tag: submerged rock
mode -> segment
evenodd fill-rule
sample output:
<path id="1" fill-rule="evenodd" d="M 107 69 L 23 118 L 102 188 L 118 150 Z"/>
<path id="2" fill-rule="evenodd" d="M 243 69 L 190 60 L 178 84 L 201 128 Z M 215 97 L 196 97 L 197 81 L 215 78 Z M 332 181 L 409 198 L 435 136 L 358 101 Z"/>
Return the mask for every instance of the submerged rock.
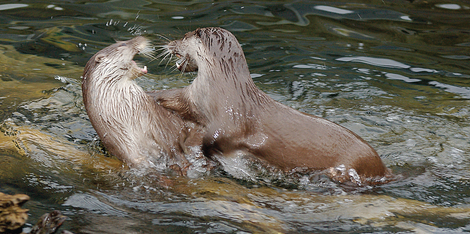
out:
<path id="1" fill-rule="evenodd" d="M 22 227 L 25 223 L 28 217 L 28 209 L 21 208 L 22 205 L 28 201 L 30 197 L 24 194 L 8 195 L 9 194 L 0 193 L 0 233 L 4 233 L 4 232 L 16 230 Z"/>
<path id="2" fill-rule="evenodd" d="M 22 233 L 21 229 L 27 220 L 28 218 L 28 210 L 20 207 L 27 202 L 31 198 L 27 195 L 23 194 L 10 195 L 6 194 L 0 192 L 0 233 Z M 59 227 L 63 224 L 67 217 L 63 215 L 60 211 L 55 210 L 41 216 L 39 220 L 33 228 L 31 229 L 30 234 L 51 234 L 56 232 Z M 61 233 L 72 233 L 65 230 Z"/>
<path id="3" fill-rule="evenodd" d="M 53 211 L 45 214 L 41 216 L 39 220 L 33 228 L 31 229 L 30 234 L 48 234 L 55 233 L 59 227 L 63 224 L 67 217 L 63 215 L 60 211 L 56 210 Z M 71 232 L 66 232 L 69 233 Z"/>

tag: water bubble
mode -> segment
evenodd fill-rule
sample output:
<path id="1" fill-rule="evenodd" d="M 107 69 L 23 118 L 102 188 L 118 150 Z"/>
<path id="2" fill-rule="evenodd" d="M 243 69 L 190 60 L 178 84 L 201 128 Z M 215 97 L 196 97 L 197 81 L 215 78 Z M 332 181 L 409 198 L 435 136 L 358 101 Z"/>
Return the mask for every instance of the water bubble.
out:
<path id="1" fill-rule="evenodd" d="M 110 19 L 107 23 L 106 21 L 106 26 L 110 26 L 113 25 L 113 19 Z"/>
<path id="2" fill-rule="evenodd" d="M 361 184 L 361 180 L 359 175 L 358 174 L 355 169 L 350 169 L 348 170 L 348 174 L 350 177 L 351 181 L 352 181 L 358 184 L 359 185 Z"/>
<path id="3" fill-rule="evenodd" d="M 133 35 L 142 35 L 142 28 L 143 27 L 135 25 L 131 27 L 126 30 L 131 33 Z M 143 30 L 144 33 L 146 31 L 144 30 Z"/>

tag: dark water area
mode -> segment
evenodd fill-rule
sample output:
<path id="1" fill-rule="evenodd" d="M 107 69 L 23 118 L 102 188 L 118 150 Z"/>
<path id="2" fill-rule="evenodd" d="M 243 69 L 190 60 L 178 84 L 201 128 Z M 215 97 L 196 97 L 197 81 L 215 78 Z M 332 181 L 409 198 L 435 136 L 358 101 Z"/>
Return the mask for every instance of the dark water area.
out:
<path id="1" fill-rule="evenodd" d="M 439 233 L 470 232 L 470 109 L 470 1 L 339 1 L 331 2 L 297 1 L 118 1 L 0 1 L 0 193 L 26 193 L 32 198 L 24 207 L 31 210 L 25 232 L 45 213 L 57 209 L 69 217 L 62 228 L 77 233 L 384 233 L 392 232 Z M 89 121 L 82 103 L 80 80 L 86 62 L 94 53 L 118 40 L 126 40 L 138 35 L 146 36 L 159 46 L 197 28 L 217 26 L 230 30 L 238 39 L 244 50 L 253 79 L 259 88 L 278 101 L 301 111 L 328 119 L 354 131 L 373 146 L 399 179 L 380 186 L 351 188 L 331 181 L 323 176 L 307 176 L 294 181 L 277 174 L 248 179 L 237 179 L 224 171 L 208 172 L 202 169 L 194 176 L 166 178 L 125 168 L 122 163 L 104 152 Z M 180 73 L 173 68 L 174 61 L 161 61 L 135 57 L 139 62 L 148 66 L 149 74 L 136 80 L 145 90 L 179 88 L 190 84 L 195 75 Z"/>

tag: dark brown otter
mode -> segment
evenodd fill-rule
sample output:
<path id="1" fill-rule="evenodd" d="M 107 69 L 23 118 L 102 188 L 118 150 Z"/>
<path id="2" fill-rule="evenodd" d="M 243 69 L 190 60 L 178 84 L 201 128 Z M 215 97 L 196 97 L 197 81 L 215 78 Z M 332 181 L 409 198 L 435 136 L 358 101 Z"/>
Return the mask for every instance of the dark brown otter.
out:
<path id="1" fill-rule="evenodd" d="M 162 169 L 174 166 L 182 168 L 188 166 L 188 162 L 184 155 L 196 152 L 202 141 L 202 136 L 176 114 L 160 106 L 137 85 L 134 79 L 146 73 L 148 69 L 138 67 L 132 58 L 138 53 L 147 53 L 151 51 L 148 40 L 140 36 L 131 40 L 118 42 L 99 51 L 88 62 L 84 70 L 82 85 L 83 99 L 85 107 L 91 123 L 109 152 L 132 166 L 146 167 L 153 166 Z"/>
<path id="2" fill-rule="evenodd" d="M 184 72 L 197 70 L 198 73 L 192 84 L 182 89 L 178 89 L 151 94 L 161 105 L 179 113 L 185 118 L 205 126 L 207 131 L 203 140 L 203 149 L 206 155 L 221 154 L 223 158 L 238 155 L 252 155 L 286 171 L 294 169 L 327 170 L 331 176 L 339 180 L 350 179 L 356 182 L 369 181 L 390 175 L 390 170 L 386 168 L 375 150 L 361 138 L 350 130 L 327 120 L 300 112 L 277 102 L 256 87 L 252 79 L 241 47 L 234 35 L 221 28 L 200 28 L 185 35 L 182 39 L 170 42 L 167 46 L 168 52 L 179 57 L 177 68 Z"/>

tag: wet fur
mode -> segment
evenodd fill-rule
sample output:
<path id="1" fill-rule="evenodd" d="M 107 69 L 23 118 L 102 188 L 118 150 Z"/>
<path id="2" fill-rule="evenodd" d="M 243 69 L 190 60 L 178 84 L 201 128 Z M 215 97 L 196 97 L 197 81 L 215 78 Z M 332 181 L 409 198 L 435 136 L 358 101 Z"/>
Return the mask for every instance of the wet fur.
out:
<path id="1" fill-rule="evenodd" d="M 183 154 L 190 152 L 189 146 L 197 146 L 201 144 L 201 138 L 197 136 L 197 131 L 189 126 L 177 115 L 160 106 L 137 85 L 134 79 L 146 73 L 132 60 L 136 53 L 146 53 L 150 50 L 148 40 L 142 37 L 137 37 L 128 41 L 119 42 L 103 49 L 94 55 L 85 66 L 82 83 L 83 99 L 85 107 L 91 123 L 109 152 L 134 167 L 145 167 L 154 166 L 164 168 L 174 166 L 182 168 L 189 164 Z"/>
<path id="2" fill-rule="evenodd" d="M 381 178 L 391 174 L 373 148 L 361 138 L 346 128 L 321 118 L 300 112 L 275 101 L 256 87 L 250 75 L 242 49 L 235 37 L 229 31 L 219 28 L 202 28 L 186 34 L 182 39 L 170 42 L 167 46 L 168 52 L 180 58 L 178 68 L 183 71 L 199 71 L 192 84 L 182 89 L 177 89 L 159 93 L 153 93 L 152 96 L 163 106 L 181 114 L 184 118 L 204 126 L 207 130 L 203 140 L 203 150 L 208 155 L 219 154 L 225 157 L 234 157 L 241 154 L 254 156 L 286 171 L 297 169 L 327 170 L 331 176 L 340 181 L 349 180 L 351 169 L 355 170 L 360 177 L 358 182 Z M 336 169 L 343 166 L 346 170 L 342 171 Z"/>

